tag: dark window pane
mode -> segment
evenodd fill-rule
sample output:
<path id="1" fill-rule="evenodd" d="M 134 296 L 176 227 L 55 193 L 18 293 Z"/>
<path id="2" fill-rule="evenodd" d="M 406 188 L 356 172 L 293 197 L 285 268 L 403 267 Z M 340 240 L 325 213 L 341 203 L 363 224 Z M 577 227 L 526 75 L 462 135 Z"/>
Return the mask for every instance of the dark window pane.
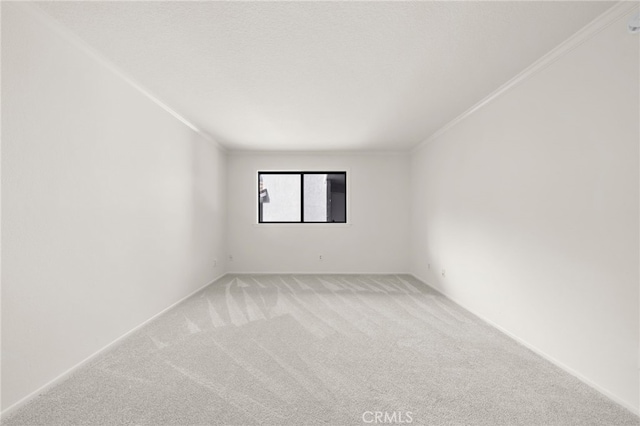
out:
<path id="1" fill-rule="evenodd" d="M 346 223 L 346 173 L 327 174 L 327 222 Z"/>

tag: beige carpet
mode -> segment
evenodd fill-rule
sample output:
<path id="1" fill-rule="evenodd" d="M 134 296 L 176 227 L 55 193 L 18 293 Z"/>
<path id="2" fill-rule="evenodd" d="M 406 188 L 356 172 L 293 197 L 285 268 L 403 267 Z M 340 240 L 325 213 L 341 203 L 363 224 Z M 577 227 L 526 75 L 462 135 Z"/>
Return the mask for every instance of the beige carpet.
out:
<path id="1" fill-rule="evenodd" d="M 371 275 L 242 275 L 224 277 L 151 323 L 53 389 L 4 419 L 2 425 L 349 425 L 372 424 L 473 425 L 639 425 L 640 419 L 465 311 L 411 276 Z"/>

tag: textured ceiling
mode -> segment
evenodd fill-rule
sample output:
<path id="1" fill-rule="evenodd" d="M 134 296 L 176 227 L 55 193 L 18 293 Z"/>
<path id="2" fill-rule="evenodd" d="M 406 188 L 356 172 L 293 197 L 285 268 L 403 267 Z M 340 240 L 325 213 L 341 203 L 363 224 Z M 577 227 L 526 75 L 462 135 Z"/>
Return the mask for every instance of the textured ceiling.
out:
<path id="1" fill-rule="evenodd" d="M 48 2 L 36 4 L 162 101 L 229 149 L 272 150 L 404 150 L 415 146 L 612 6 L 612 2 L 466 2 Z"/>

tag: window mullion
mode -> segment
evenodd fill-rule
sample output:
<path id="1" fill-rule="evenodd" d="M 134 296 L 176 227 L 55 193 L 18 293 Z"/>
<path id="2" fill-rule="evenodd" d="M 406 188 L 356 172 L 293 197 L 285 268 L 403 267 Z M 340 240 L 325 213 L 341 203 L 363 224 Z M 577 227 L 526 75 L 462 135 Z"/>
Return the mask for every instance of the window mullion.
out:
<path id="1" fill-rule="evenodd" d="M 301 178 L 300 184 L 301 192 L 300 190 L 300 194 L 301 200 L 300 198 L 301 213 L 300 215 L 301 219 L 301 223 L 305 223 L 304 216 L 304 174 L 300 172 L 300 180 Z"/>
<path id="2" fill-rule="evenodd" d="M 260 173 L 258 173 L 258 223 L 262 223 L 262 205 L 260 187 L 260 181 L 262 177 Z"/>

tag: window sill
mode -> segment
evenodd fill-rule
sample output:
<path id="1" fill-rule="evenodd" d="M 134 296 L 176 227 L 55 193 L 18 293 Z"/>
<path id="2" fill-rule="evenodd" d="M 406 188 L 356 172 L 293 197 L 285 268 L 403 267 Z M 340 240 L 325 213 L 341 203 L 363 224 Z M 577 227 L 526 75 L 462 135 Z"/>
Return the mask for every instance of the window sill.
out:
<path id="1" fill-rule="evenodd" d="M 256 227 L 306 227 L 304 228 L 312 227 L 321 228 L 332 227 L 341 228 L 346 227 L 350 227 L 353 225 L 350 223 L 254 223 L 253 226 Z"/>

